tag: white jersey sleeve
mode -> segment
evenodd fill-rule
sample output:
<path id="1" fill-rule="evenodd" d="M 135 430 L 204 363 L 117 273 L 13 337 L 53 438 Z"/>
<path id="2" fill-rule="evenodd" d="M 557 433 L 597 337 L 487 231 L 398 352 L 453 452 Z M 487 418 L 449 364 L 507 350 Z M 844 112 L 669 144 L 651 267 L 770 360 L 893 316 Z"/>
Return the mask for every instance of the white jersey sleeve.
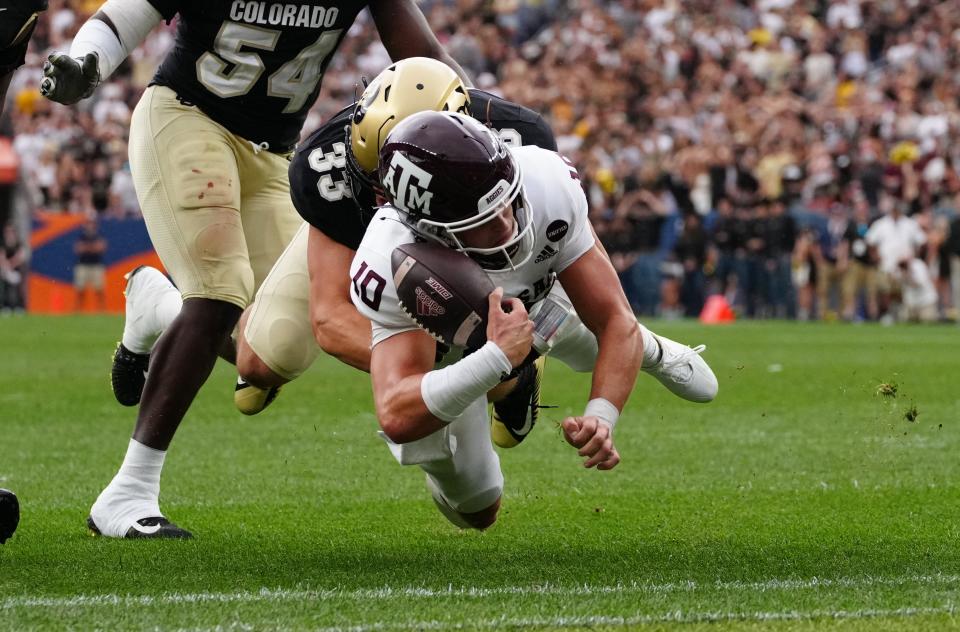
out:
<path id="1" fill-rule="evenodd" d="M 391 256 L 397 246 L 414 241 L 413 233 L 401 222 L 395 209 L 386 207 L 379 210 L 371 221 L 358 248 L 350 269 L 351 281 L 350 295 L 353 302 L 359 312 L 372 322 L 372 346 L 394 335 L 420 328 L 401 308 L 393 278 Z"/>
<path id="2" fill-rule="evenodd" d="M 567 234 L 554 268 L 558 273 L 563 271 L 593 247 L 595 242 L 588 215 L 589 206 L 576 169 L 567 159 L 560 156 L 569 176 L 564 182 L 564 192 L 569 198 L 572 217 L 570 228 Z"/>
<path id="3" fill-rule="evenodd" d="M 557 253 L 549 265 L 553 272 L 561 272 L 588 251 L 595 243 L 588 216 L 588 203 L 582 187 L 578 172 L 571 162 L 557 153 L 536 147 L 521 147 L 512 150 L 522 170 L 526 192 L 536 226 L 538 239 Z"/>

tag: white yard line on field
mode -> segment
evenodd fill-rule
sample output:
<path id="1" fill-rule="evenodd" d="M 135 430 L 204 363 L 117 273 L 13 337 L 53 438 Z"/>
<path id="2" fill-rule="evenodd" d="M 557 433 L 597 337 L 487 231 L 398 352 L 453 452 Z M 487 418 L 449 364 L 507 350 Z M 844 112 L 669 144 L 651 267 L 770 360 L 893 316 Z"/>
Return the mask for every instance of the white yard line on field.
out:
<path id="1" fill-rule="evenodd" d="M 62 608 L 106 606 L 144 606 L 178 604 L 310 601 L 373 600 L 456 597 L 477 598 L 532 595 L 581 596 L 612 594 L 665 594 L 709 590 L 755 592 L 792 591 L 825 588 L 844 588 L 893 587 L 911 585 L 927 586 L 960 584 L 960 575 L 933 574 L 886 577 L 866 576 L 831 578 L 789 579 L 773 579 L 755 582 L 733 581 L 702 582 L 688 581 L 665 583 L 627 582 L 608 585 L 563 585 L 553 584 L 489 587 L 450 586 L 437 588 L 412 586 L 363 589 L 262 589 L 255 591 L 185 593 L 164 593 L 156 595 L 121 595 L 115 594 L 60 596 L 11 596 L 0 599 L 0 610 L 23 608 Z"/>
<path id="2" fill-rule="evenodd" d="M 315 628 L 315 632 L 372 632 L 414 630 L 440 630 L 524 628 L 590 628 L 598 626 L 621 627 L 667 623 L 689 624 L 704 623 L 832 620 L 849 620 L 887 618 L 901 618 L 930 615 L 955 615 L 958 611 L 954 604 L 947 604 L 937 607 L 886 609 L 783 611 L 746 611 L 740 612 L 712 611 L 702 612 L 675 610 L 660 614 L 638 615 L 623 617 L 603 615 L 516 618 L 506 617 L 465 622 L 435 620 L 399 622 L 377 622 L 338 627 Z M 256 625 L 237 623 L 206 628 L 191 628 L 188 632 L 230 632 L 236 630 L 256 630 Z"/>
<path id="3" fill-rule="evenodd" d="M 463 623 L 444 621 L 417 621 L 362 624 L 353 626 L 320 628 L 316 632 L 375 632 L 386 630 L 492 629 L 509 628 L 577 628 L 601 626 L 620 626 L 627 627 L 663 623 L 712 623 L 753 621 L 757 622 L 814 620 L 821 619 L 846 620 L 891 617 L 906 617 L 945 614 L 954 615 L 957 611 L 953 603 L 938 607 L 887 609 L 789 611 L 774 612 L 686 612 L 678 610 L 657 615 L 641 615 L 622 617 L 600 615 L 563 617 L 501 618 Z"/>

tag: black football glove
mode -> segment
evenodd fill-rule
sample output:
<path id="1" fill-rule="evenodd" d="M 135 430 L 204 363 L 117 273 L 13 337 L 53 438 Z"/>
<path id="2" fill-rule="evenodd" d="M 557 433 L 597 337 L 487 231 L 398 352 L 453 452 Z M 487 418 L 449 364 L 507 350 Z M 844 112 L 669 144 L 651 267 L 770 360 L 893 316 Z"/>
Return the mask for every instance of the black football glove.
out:
<path id="1" fill-rule="evenodd" d="M 50 55 L 43 67 L 44 78 L 40 85 L 40 91 L 43 96 L 53 101 L 66 105 L 70 105 L 90 96 L 100 81 L 98 65 L 98 56 L 94 53 L 88 53 L 82 58 L 74 59 L 63 53 L 55 53 Z"/>

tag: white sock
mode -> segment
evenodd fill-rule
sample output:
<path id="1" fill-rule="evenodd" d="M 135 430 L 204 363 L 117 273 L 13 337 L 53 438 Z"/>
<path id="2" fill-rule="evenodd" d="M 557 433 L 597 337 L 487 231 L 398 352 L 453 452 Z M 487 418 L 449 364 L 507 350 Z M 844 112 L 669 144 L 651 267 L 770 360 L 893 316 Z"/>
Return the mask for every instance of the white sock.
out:
<path id="1" fill-rule="evenodd" d="M 150 448 L 131 438 L 125 458 L 118 472 L 108 486 L 103 490 L 91 509 L 91 516 L 103 535 L 118 537 L 123 537 L 133 524 L 142 518 L 162 516 L 159 507 L 160 478 L 166 452 Z"/>
<path id="2" fill-rule="evenodd" d="M 649 368 L 658 364 L 662 357 L 662 349 L 656 337 L 643 325 L 638 323 L 641 334 L 643 349 L 643 355 L 642 368 Z"/>

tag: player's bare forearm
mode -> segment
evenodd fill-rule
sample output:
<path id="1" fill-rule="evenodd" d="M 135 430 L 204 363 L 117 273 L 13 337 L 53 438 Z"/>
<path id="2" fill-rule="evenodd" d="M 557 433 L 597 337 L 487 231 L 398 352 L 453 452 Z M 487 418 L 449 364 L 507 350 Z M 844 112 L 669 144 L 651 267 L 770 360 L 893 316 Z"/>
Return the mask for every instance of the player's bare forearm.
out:
<path id="1" fill-rule="evenodd" d="M 319 230 L 311 226 L 308 233 L 307 260 L 310 282 L 310 303 L 312 330 L 319 346 L 326 352 L 343 362 L 366 372 L 370 370 L 371 325 L 369 320 L 360 314 L 350 300 L 348 281 L 331 283 L 331 279 L 350 279 L 348 274 L 354 251 L 330 238 Z"/>
<path id="2" fill-rule="evenodd" d="M 394 442 L 400 444 L 415 441 L 442 429 L 447 424 L 430 413 L 421 397 L 421 383 L 423 378 L 423 374 L 405 378 L 376 398 L 378 420 L 384 433 Z"/>
<path id="3" fill-rule="evenodd" d="M 637 321 L 627 301 L 611 263 L 597 244 L 557 276 L 584 324 L 597 338 L 599 350 L 593 374 L 591 398 L 604 398 L 622 410 L 631 392 L 642 361 L 642 341 Z"/>
<path id="4" fill-rule="evenodd" d="M 593 374 L 590 399 L 601 398 L 609 401 L 622 411 L 633 388 L 642 360 L 642 342 L 639 328 L 632 314 L 628 317 L 618 316 L 605 323 L 600 333 L 594 332 L 597 336 L 599 351 Z"/>
<path id="5" fill-rule="evenodd" d="M 427 436 L 443 428 L 446 424 L 431 413 L 424 402 L 421 392 L 421 383 L 425 374 L 432 369 L 435 355 L 435 343 L 425 332 L 417 330 L 398 334 L 377 344 L 371 353 L 371 373 L 376 411 L 380 425 L 386 435 L 396 443 L 407 443 Z"/>
<path id="6" fill-rule="evenodd" d="M 384 46 L 394 61 L 410 57 L 430 57 L 448 64 L 461 78 L 467 87 L 472 87 L 472 83 L 465 72 L 454 59 L 450 56 L 437 39 L 421 10 L 413 0 L 374 0 L 368 5 Z"/>
<path id="7" fill-rule="evenodd" d="M 314 311 L 312 321 L 313 330 L 316 341 L 324 352 L 351 366 L 365 372 L 370 372 L 370 352 L 371 330 L 370 322 L 358 312 L 348 299 L 344 304 L 340 303 L 330 306 L 339 311 L 335 316 L 326 311 Z"/>

